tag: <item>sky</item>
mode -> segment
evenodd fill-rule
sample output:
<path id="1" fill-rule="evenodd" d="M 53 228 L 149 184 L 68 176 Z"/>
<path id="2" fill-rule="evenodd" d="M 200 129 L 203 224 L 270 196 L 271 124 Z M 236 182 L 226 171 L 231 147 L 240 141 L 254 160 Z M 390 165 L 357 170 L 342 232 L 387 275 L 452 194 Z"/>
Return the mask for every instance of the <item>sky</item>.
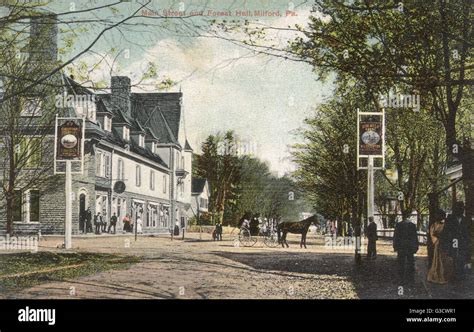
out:
<path id="1" fill-rule="evenodd" d="M 137 83 L 151 61 L 157 65 L 159 77 L 172 79 L 177 84 L 168 91 L 182 91 L 186 130 L 189 141 L 195 152 L 199 153 L 200 145 L 208 135 L 233 129 L 240 138 L 242 149 L 249 151 L 268 163 L 272 172 L 281 176 L 295 169 L 290 159 L 289 146 L 300 140 L 294 132 L 303 125 L 303 120 L 313 112 L 313 108 L 331 95 L 331 83 L 321 83 L 308 64 L 268 56 L 258 55 L 241 46 L 223 39 L 209 38 L 205 30 L 209 20 L 248 20 L 253 24 L 285 28 L 297 24 L 305 26 L 312 6 L 306 1 L 207 1 L 203 0 L 175 1 L 155 1 L 148 6 L 150 17 L 135 19 L 119 29 L 111 30 L 104 34 L 88 53 L 81 56 L 75 64 L 86 63 L 90 67 L 104 59 L 89 75 L 95 81 L 110 81 L 110 75 L 127 75 L 132 77 L 132 84 Z M 93 18 L 116 21 L 140 7 L 136 0 L 131 1 L 115 7 L 119 11 L 99 10 L 77 17 L 85 19 Z M 80 34 L 65 59 L 82 50 L 96 37 L 103 24 L 88 24 L 89 32 Z M 50 4 L 55 12 L 66 12 L 73 3 L 73 11 L 90 7 L 94 1 L 80 1 L 61 3 L 57 1 Z M 280 46 L 296 36 L 293 32 L 271 30 L 267 38 Z M 173 15 L 199 13 L 203 15 L 187 18 L 166 20 L 162 17 L 171 10 Z M 152 82 L 146 81 L 134 88 L 134 92 L 155 91 Z M 237 32 L 226 36 L 238 39 L 241 35 Z M 236 16 L 249 13 L 253 16 Z M 287 17 L 286 10 L 292 11 Z M 102 1 L 94 5 L 103 5 Z"/>

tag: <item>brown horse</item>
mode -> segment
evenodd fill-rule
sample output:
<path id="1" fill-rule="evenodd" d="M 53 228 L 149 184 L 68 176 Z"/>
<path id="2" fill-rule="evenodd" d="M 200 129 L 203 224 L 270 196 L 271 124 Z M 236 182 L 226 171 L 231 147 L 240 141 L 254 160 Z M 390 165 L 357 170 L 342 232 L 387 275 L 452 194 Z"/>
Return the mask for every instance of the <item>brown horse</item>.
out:
<path id="1" fill-rule="evenodd" d="M 277 229 L 278 237 L 278 241 L 284 248 L 285 244 L 288 249 L 289 246 L 286 240 L 287 233 L 300 234 L 302 235 L 300 244 L 300 248 L 305 247 L 306 249 L 306 237 L 310 226 L 313 222 L 317 226 L 319 226 L 321 217 L 316 214 L 312 216 L 301 221 L 295 222 L 283 222 L 278 224 Z M 283 233 L 281 236 L 281 232 Z"/>

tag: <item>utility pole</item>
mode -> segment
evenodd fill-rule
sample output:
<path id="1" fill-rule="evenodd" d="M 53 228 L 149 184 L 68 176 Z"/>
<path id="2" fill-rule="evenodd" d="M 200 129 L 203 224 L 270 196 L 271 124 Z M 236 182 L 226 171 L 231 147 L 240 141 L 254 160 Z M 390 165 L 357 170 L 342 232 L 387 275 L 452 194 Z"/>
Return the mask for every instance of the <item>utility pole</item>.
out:
<path id="1" fill-rule="evenodd" d="M 65 217 L 65 240 L 64 238 L 65 249 L 72 249 L 72 182 L 71 165 L 71 161 L 67 159 L 66 163 L 65 180 L 66 212 Z"/>

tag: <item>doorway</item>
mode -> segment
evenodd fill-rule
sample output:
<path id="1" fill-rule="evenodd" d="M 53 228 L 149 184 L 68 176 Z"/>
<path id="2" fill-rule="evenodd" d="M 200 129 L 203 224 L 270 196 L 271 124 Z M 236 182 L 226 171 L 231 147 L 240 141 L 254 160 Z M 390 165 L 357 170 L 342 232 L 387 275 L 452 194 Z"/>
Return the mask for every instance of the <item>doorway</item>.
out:
<path id="1" fill-rule="evenodd" d="M 79 199 L 79 231 L 84 233 L 86 214 L 86 195 L 84 194 L 80 194 Z"/>

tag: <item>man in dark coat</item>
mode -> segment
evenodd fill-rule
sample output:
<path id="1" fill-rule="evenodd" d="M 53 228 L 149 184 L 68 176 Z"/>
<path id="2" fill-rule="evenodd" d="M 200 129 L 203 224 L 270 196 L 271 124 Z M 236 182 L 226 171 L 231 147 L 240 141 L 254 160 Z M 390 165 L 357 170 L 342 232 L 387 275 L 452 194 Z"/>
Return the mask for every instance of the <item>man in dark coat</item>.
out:
<path id="1" fill-rule="evenodd" d="M 393 241 L 393 247 L 397 254 L 400 281 L 403 283 L 408 282 L 414 282 L 415 266 L 414 254 L 418 251 L 419 246 L 417 234 L 417 229 L 415 224 L 408 220 L 408 216 L 404 216 L 403 221 L 396 224 Z"/>
<path id="2" fill-rule="evenodd" d="M 108 229 L 108 233 L 110 233 L 112 228 L 113 228 L 113 234 L 116 234 L 116 230 L 117 218 L 116 213 L 114 212 L 112 217 L 111 218 L 110 223 Z"/>
<path id="3" fill-rule="evenodd" d="M 446 252 L 449 256 L 453 258 L 455 273 L 455 278 L 458 280 L 462 280 L 465 276 L 465 265 L 470 261 L 470 248 L 471 244 L 470 233 L 470 224 L 468 220 L 464 215 L 464 204 L 461 200 L 454 204 L 453 213 L 448 216 L 440 244 L 442 250 Z"/>
<path id="4" fill-rule="evenodd" d="M 93 232 L 92 225 L 92 213 L 89 206 L 86 211 L 85 214 L 85 232 L 83 233 Z"/>
<path id="5" fill-rule="evenodd" d="M 378 240 L 377 231 L 377 226 L 375 222 L 373 217 L 369 217 L 369 224 L 367 228 L 367 237 L 368 241 L 367 250 L 367 259 L 375 259 L 376 257 L 376 241 Z"/>

